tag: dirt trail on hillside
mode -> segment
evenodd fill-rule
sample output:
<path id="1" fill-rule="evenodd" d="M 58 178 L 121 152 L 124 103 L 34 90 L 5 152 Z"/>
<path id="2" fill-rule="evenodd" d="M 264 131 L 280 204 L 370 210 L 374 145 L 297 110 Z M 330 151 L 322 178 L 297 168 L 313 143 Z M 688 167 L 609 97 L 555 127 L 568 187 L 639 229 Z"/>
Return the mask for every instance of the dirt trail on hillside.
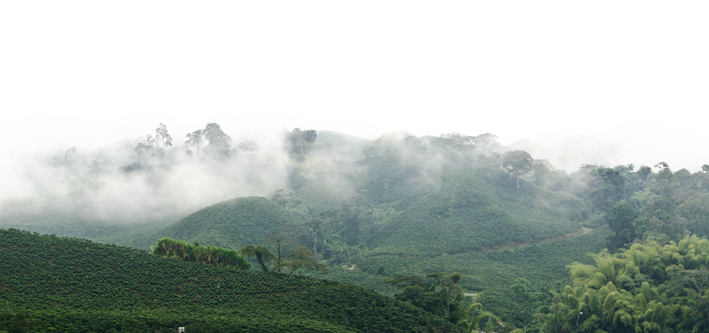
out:
<path id="1" fill-rule="evenodd" d="M 482 252 L 484 251 L 495 250 L 514 249 L 519 248 L 533 244 L 538 244 L 553 241 L 571 238 L 584 234 L 591 233 L 593 230 L 589 228 L 582 227 L 580 231 L 562 236 L 541 240 L 534 243 L 528 242 L 520 243 L 516 243 L 512 242 L 484 248 L 468 251 L 468 253 L 477 252 Z"/>

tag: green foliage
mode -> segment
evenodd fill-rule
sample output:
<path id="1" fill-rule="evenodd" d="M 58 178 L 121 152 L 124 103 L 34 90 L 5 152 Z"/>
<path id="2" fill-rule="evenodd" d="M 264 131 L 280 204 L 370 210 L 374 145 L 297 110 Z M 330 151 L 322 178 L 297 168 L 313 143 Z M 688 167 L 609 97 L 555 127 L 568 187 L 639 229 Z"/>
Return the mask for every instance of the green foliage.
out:
<path id="1" fill-rule="evenodd" d="M 493 247 L 512 242 L 517 243 L 531 242 L 558 237 L 577 232 L 580 227 L 572 220 L 580 215 L 582 203 L 579 199 L 563 194 L 546 191 L 523 181 L 521 188 L 517 190 L 514 181 L 510 182 L 506 173 L 501 170 L 487 169 L 455 169 L 443 171 L 440 176 L 441 182 L 438 188 L 432 190 L 374 234 L 371 241 L 376 246 L 373 251 L 384 253 L 427 255 L 453 254 Z"/>
<path id="2" fill-rule="evenodd" d="M 514 175 L 517 181 L 517 187 L 519 190 L 519 176 L 527 173 L 532 170 L 533 164 L 533 160 L 530 154 L 525 151 L 521 150 L 517 150 L 506 152 L 502 157 L 502 167 L 511 174 Z"/>
<path id="3" fill-rule="evenodd" d="M 153 254 L 177 260 L 192 262 L 197 262 L 216 266 L 246 270 L 251 269 L 251 265 L 238 251 L 211 246 L 204 246 L 197 244 L 193 245 L 179 239 L 179 241 L 166 237 L 157 241 L 156 246 L 151 248 Z"/>
<path id="4" fill-rule="evenodd" d="M 483 305 L 480 303 L 472 303 L 462 314 L 462 318 L 458 321 L 458 326 L 463 327 L 466 331 L 470 332 L 479 330 L 481 321 L 488 318 L 486 330 L 490 332 L 496 331 L 503 325 L 500 319 L 491 312 L 483 310 Z M 496 322 L 500 326 L 495 326 Z"/>
<path id="5" fill-rule="evenodd" d="M 611 248 L 616 249 L 633 240 L 636 236 L 633 223 L 639 215 L 639 210 L 633 201 L 621 201 L 613 206 L 610 212 L 605 216 L 609 227 L 616 234 L 609 238 Z"/>
<path id="6" fill-rule="evenodd" d="M 303 130 L 296 128 L 291 131 L 285 133 L 284 140 L 284 145 L 289 153 L 296 154 L 306 154 L 311 152 L 318 135 L 316 130 L 311 129 L 309 130 Z"/>
<path id="7" fill-rule="evenodd" d="M 509 322 L 519 327 L 530 321 L 524 321 L 533 315 L 536 307 L 528 306 L 524 298 L 509 288 L 517 278 L 525 278 L 537 289 L 542 290 L 553 281 L 562 280 L 566 283 L 570 283 L 566 266 L 571 262 L 577 261 L 589 264 L 593 262 L 587 253 L 600 251 L 603 247 L 605 239 L 603 233 L 596 231 L 585 234 L 572 238 L 568 238 L 528 245 L 520 248 L 477 251 L 452 255 L 433 256 L 397 255 L 368 252 L 352 257 L 357 267 L 353 270 L 341 269 L 335 270 L 327 277 L 372 288 L 384 294 L 393 296 L 396 292 L 387 284 L 376 285 L 375 281 L 381 281 L 398 275 L 421 274 L 421 272 L 451 271 L 460 272 L 463 277 L 458 284 L 467 293 L 475 293 L 476 301 L 485 304 L 485 308 L 499 316 L 505 322 Z M 383 276 L 375 275 L 380 266 L 385 268 Z"/>
<path id="8" fill-rule="evenodd" d="M 269 235 L 265 240 L 275 247 L 275 253 L 265 246 L 261 245 L 255 246 L 252 244 L 245 246 L 238 251 L 248 258 L 255 257 L 259 265 L 263 272 L 286 272 L 291 275 L 299 269 L 307 270 L 318 273 L 330 273 L 325 265 L 317 261 L 312 252 L 303 246 L 295 244 L 289 241 L 289 237 L 282 235 Z"/>
<path id="9" fill-rule="evenodd" d="M 609 332 L 703 332 L 709 329 L 709 241 L 693 236 L 684 238 L 678 243 L 670 242 L 664 246 L 653 240 L 634 244 L 626 251 L 614 255 L 605 250 L 593 256 L 596 265 L 587 265 L 576 262 L 568 266 L 573 283 L 560 291 L 550 291 L 551 301 L 536 317 L 541 320 L 544 328 L 551 331 L 584 332 L 603 330 Z"/>
<path id="10" fill-rule="evenodd" d="M 364 243 L 369 250 L 388 253 L 428 255 L 452 254 L 492 247 L 512 242 L 522 243 L 558 237 L 578 231 L 578 225 L 572 221 L 580 218 L 584 203 L 576 197 L 541 189 L 523 180 L 520 189 L 516 190 L 516 182 L 500 169 L 476 168 L 440 168 L 427 165 L 426 161 L 395 155 L 385 155 L 334 168 L 331 173 L 296 190 L 295 195 L 315 213 L 339 208 L 342 219 L 338 235 L 348 247 Z M 327 249 L 319 252 L 329 254 Z"/>
<path id="11" fill-rule="evenodd" d="M 462 289 L 458 284 L 461 278 L 461 274 L 455 273 L 436 272 L 438 273 L 430 273 L 424 276 L 412 274 L 406 275 L 400 274 L 393 278 L 385 280 L 384 283 L 395 286 L 402 291 L 394 296 L 396 299 L 407 302 L 437 316 L 446 318 L 456 325 L 463 315 L 463 311 L 461 308 L 461 303 L 463 299 L 463 293 Z"/>
<path id="12" fill-rule="evenodd" d="M 341 332 L 458 331 L 444 319 L 427 314 L 422 310 L 362 288 L 342 283 L 293 275 L 237 270 L 163 258 L 127 248 L 98 244 L 83 240 L 43 236 L 15 230 L 0 230 L 0 302 L 0 318 L 30 323 L 32 331 L 85 332 L 150 332 L 172 330 L 184 325 L 191 332 L 225 332 L 234 331 L 257 332 Z"/>
<path id="13" fill-rule="evenodd" d="M 586 197 L 593 207 L 598 210 L 605 213 L 609 212 L 614 205 L 625 198 L 624 186 L 627 179 L 617 170 L 612 168 L 598 167 L 589 169 L 592 176 L 589 180 L 589 188 Z"/>

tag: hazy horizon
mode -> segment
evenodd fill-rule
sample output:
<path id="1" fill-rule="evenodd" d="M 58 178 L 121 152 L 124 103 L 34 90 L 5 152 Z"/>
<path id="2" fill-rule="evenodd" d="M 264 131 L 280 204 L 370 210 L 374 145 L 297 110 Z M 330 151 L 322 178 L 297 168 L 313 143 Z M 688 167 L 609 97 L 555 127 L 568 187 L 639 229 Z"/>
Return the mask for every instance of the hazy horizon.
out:
<path id="1" fill-rule="evenodd" d="M 709 70 L 709 45 L 699 42 L 707 38 L 709 23 L 704 17 L 709 5 L 701 2 L 677 4 L 603 1 L 585 4 L 556 1 L 499 3 L 439 3 L 383 2 L 334 3 L 319 1 L 269 4 L 257 3 L 124 2 L 112 4 L 80 1 L 46 2 L 35 4 L 12 2 L 0 4 L 0 38 L 5 50 L 0 56 L 0 120 L 5 127 L 0 132 L 0 169 L 3 185 L 16 184 L 18 171 L 28 171 L 16 160 L 59 153 L 72 146 L 86 152 L 152 133 L 159 123 L 166 124 L 176 143 L 183 143 L 185 134 L 214 121 L 238 142 L 248 137 L 267 142 L 284 127 L 330 130 L 370 139 L 389 132 L 407 131 L 418 136 L 456 132 L 472 135 L 495 133 L 503 145 L 528 149 L 534 158 L 549 159 L 556 167 L 571 172 L 584 163 L 650 165 L 665 160 L 674 170 L 685 168 L 693 172 L 709 162 L 709 152 L 698 147 L 704 140 Z"/>

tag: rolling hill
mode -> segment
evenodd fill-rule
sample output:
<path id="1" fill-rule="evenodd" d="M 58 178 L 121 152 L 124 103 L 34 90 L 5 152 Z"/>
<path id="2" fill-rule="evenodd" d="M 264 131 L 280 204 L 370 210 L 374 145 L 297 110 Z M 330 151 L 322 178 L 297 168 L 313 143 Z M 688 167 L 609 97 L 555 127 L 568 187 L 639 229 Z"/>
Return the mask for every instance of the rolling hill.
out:
<path id="1" fill-rule="evenodd" d="M 344 166 L 331 172 L 339 176 L 326 175 L 294 191 L 313 212 L 339 208 L 341 203 L 355 196 L 363 198 L 374 208 L 385 206 L 398 212 L 397 216 L 380 225 L 366 241 L 371 251 L 386 253 L 429 256 L 459 253 L 493 247 L 513 242 L 518 243 L 535 242 L 578 232 L 581 226 L 573 220 L 578 218 L 583 207 L 583 200 L 567 194 L 549 191 L 522 180 L 520 190 L 513 179 L 503 170 L 488 168 L 448 168 L 394 155 L 364 159 Z"/>
<path id="2" fill-rule="evenodd" d="M 362 148 L 366 145 L 371 144 L 372 140 L 362 138 L 346 134 L 333 131 L 321 130 L 317 130 L 317 143 L 323 145 L 328 145 L 340 151 L 342 158 L 346 161 L 353 161 L 358 159 Z"/>
<path id="3" fill-rule="evenodd" d="M 259 244 L 266 235 L 278 233 L 280 228 L 288 223 L 300 223 L 303 218 L 284 209 L 272 201 L 262 197 L 242 197 L 218 203 L 197 211 L 169 226 L 157 232 L 152 236 L 150 245 L 163 236 L 182 240 L 233 249 L 238 249 L 247 244 Z"/>
<path id="4" fill-rule="evenodd" d="M 229 331 L 252 332 L 391 332 L 411 331 L 428 332 L 457 332 L 458 328 L 411 305 L 388 298 L 371 290 L 343 283 L 283 274 L 242 271 L 157 257 L 141 251 L 82 240 L 39 235 L 21 231 L 0 229 L 0 301 L 0 313 L 3 318 L 15 318 L 15 324 L 27 324 L 32 331 L 81 332 L 154 332 L 186 327 L 188 332 L 224 332 Z"/>
<path id="5" fill-rule="evenodd" d="M 444 170 L 440 175 L 440 185 L 410 205 L 404 212 L 382 227 L 373 239 L 375 252 L 426 256 L 446 254 L 454 254 L 483 249 L 510 243 L 523 243 L 536 242 L 578 232 L 581 226 L 573 221 L 582 209 L 582 200 L 571 196 L 547 191 L 525 182 L 519 190 L 503 170 L 464 168 L 459 169 Z"/>

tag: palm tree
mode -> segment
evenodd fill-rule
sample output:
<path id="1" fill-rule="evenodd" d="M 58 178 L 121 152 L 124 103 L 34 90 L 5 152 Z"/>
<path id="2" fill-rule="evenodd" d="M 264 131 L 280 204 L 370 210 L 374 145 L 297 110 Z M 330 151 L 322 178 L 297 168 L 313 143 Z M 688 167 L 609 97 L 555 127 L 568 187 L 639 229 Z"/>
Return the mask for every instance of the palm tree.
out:
<path id="1" fill-rule="evenodd" d="M 462 320 L 457 323 L 458 326 L 464 328 L 470 332 L 477 331 L 480 329 L 479 325 L 481 320 L 485 318 L 489 318 L 497 321 L 500 326 L 504 326 L 501 320 L 497 316 L 492 313 L 488 311 L 482 311 L 482 303 L 473 303 L 464 311 Z"/>
<path id="2" fill-rule="evenodd" d="M 258 145 L 257 141 L 248 139 L 247 139 L 240 143 L 238 148 L 246 152 L 254 152 L 258 150 Z"/>

